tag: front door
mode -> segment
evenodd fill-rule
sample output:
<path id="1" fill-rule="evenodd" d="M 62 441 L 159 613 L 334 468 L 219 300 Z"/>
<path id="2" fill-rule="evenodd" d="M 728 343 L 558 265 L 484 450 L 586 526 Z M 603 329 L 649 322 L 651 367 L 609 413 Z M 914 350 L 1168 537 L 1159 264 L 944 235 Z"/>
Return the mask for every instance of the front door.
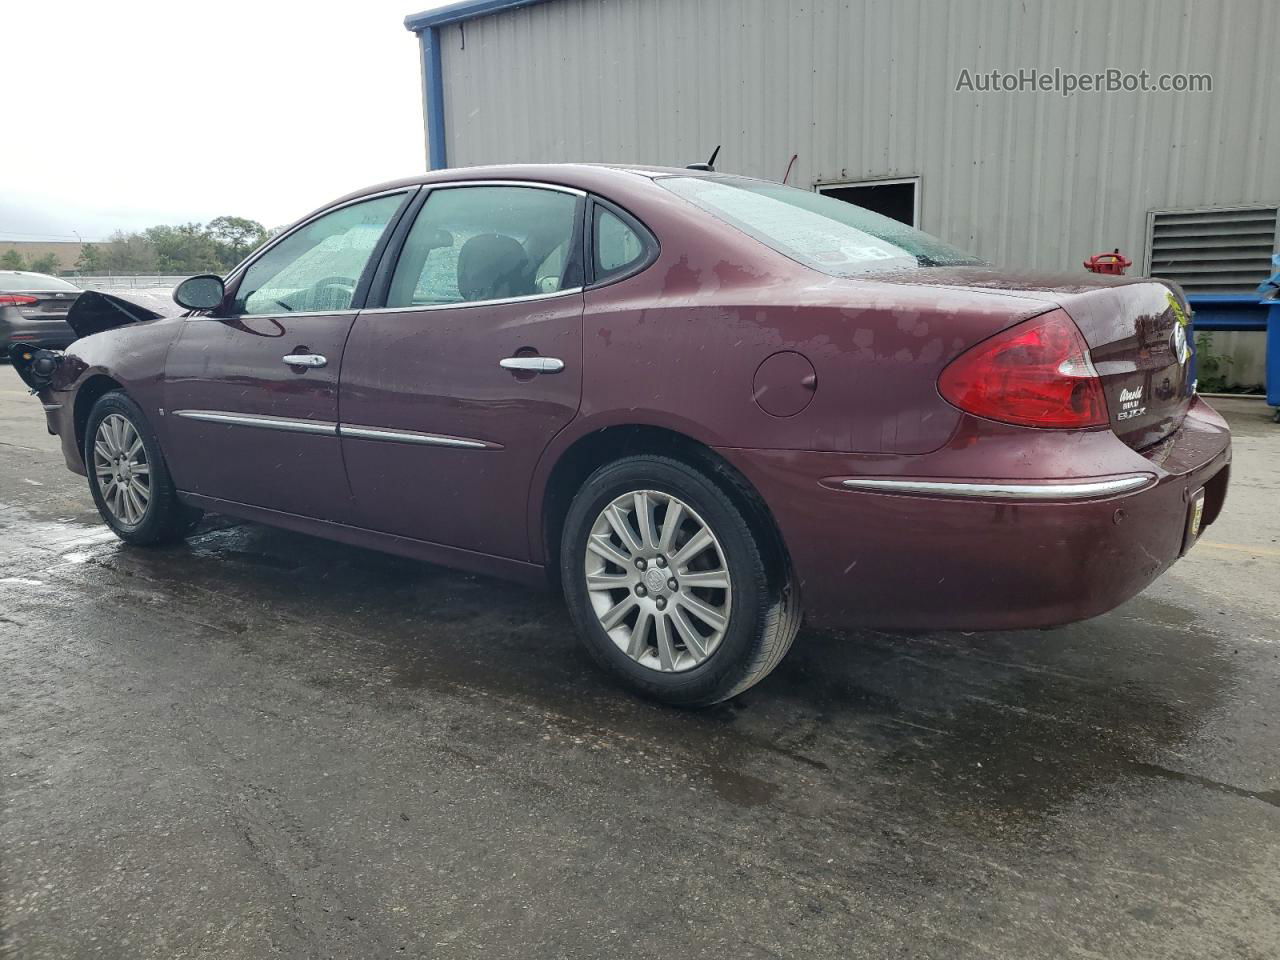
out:
<path id="1" fill-rule="evenodd" d="M 530 479 L 546 444 L 577 412 L 581 390 L 581 224 L 584 197 L 577 191 L 542 186 L 473 184 L 431 190 L 388 276 L 384 307 L 361 312 L 349 340 L 342 373 L 341 434 L 346 466 L 363 526 L 417 539 L 513 559 L 529 559 L 527 511 Z"/>
<path id="2" fill-rule="evenodd" d="M 343 350 L 356 315 L 355 305 L 371 278 L 371 261 L 408 194 L 400 192 L 345 205 L 314 218 L 268 248 L 229 284 L 227 303 L 215 315 L 189 318 L 166 360 L 165 407 L 166 444 L 177 487 L 183 491 L 294 514 L 343 521 L 351 520 L 351 497 L 343 469 L 337 433 L 339 376 Z"/>

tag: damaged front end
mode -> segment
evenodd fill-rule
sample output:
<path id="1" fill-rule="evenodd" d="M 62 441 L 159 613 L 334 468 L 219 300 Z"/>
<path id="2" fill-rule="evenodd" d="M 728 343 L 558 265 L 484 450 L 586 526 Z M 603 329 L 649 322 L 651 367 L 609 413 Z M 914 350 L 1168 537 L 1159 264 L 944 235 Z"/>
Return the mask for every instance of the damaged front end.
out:
<path id="1" fill-rule="evenodd" d="M 38 348 L 25 344 L 12 344 L 9 349 L 9 357 L 14 369 L 33 394 L 37 393 L 50 385 L 59 365 L 62 361 L 63 355 L 62 351 Z"/>
<path id="2" fill-rule="evenodd" d="M 127 324 L 147 321 L 184 312 L 182 308 L 175 304 L 170 291 L 166 289 L 150 290 L 131 290 L 127 293 L 109 293 L 101 291 L 86 291 L 80 295 L 68 313 L 66 321 L 78 337 L 83 337 Z"/>
<path id="3" fill-rule="evenodd" d="M 131 290 L 126 293 L 108 293 L 101 291 L 86 291 L 80 294 L 66 316 L 66 322 L 79 338 L 129 324 L 178 315 L 185 311 L 173 302 L 170 290 Z M 60 350 L 38 348 L 27 344 L 13 344 L 8 351 L 14 369 L 33 394 L 48 388 L 65 356 Z"/>

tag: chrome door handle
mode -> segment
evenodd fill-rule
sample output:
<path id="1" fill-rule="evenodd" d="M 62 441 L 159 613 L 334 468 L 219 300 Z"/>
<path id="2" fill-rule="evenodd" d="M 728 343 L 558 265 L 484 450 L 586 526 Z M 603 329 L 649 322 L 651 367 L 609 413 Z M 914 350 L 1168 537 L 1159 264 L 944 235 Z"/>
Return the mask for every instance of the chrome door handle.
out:
<path id="1" fill-rule="evenodd" d="M 290 354 L 282 357 L 283 362 L 291 366 L 298 366 L 316 368 L 321 368 L 327 366 L 327 358 L 321 355 L 315 354 Z"/>
<path id="2" fill-rule="evenodd" d="M 499 361 L 501 367 L 508 370 L 552 374 L 561 372 L 565 366 L 564 362 L 558 358 L 534 356 L 507 357 Z"/>

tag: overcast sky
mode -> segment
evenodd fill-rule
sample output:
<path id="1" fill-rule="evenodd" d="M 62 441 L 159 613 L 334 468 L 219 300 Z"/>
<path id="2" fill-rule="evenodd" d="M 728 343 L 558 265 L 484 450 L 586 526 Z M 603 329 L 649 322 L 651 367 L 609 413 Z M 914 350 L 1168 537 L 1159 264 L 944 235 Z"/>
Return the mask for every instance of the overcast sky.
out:
<path id="1" fill-rule="evenodd" d="M 370 183 L 419 171 L 426 166 L 417 39 L 401 25 L 405 15 L 442 4 L 442 0 L 358 0 L 336 3 L 302 3 L 283 0 L 117 0 L 39 0 L 27 3 L 0 1 L 0 72 L 4 143 L 0 156 L 0 239 L 103 239 L 115 230 L 208 219 L 225 214 L 251 217 L 270 227 L 287 223 L 333 197 Z"/>

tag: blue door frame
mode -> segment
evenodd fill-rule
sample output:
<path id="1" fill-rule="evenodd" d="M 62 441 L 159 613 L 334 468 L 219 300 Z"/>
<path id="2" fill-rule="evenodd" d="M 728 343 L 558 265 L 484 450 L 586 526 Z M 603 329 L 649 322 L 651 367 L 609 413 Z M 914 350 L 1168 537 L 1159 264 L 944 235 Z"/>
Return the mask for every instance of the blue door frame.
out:
<path id="1" fill-rule="evenodd" d="M 463 22 L 487 15 L 536 4 L 546 0 L 461 0 L 455 3 L 408 16 L 404 21 L 406 28 L 418 36 L 421 49 L 424 112 L 426 127 L 427 157 L 429 170 L 442 169 L 448 166 L 440 30 L 446 25 Z"/>

